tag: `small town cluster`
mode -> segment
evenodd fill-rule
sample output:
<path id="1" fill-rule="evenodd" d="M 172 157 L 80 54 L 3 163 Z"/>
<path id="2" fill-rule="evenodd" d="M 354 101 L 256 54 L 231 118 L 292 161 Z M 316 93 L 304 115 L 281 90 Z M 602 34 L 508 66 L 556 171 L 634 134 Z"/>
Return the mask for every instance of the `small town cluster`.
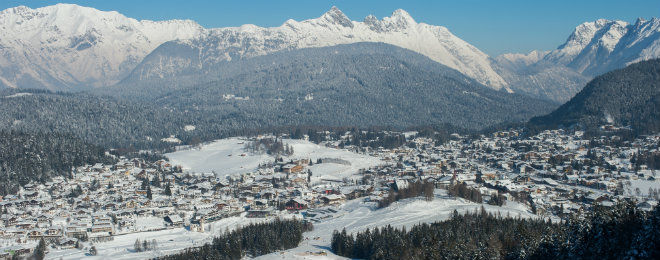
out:
<path id="1" fill-rule="evenodd" d="M 36 242 L 43 239 L 55 248 L 74 248 L 87 241 L 102 242 L 123 234 L 185 227 L 191 232 L 204 232 L 205 224 L 236 215 L 258 218 L 284 214 L 300 214 L 310 222 L 324 221 L 322 212 L 331 212 L 349 200 L 379 201 L 385 199 L 390 192 L 405 188 L 416 182 L 433 183 L 437 192 L 459 185 L 479 192 L 479 203 L 517 201 L 539 216 L 559 218 L 586 210 L 596 203 L 608 207 L 621 198 L 636 198 L 641 209 L 650 209 L 658 203 L 660 187 L 659 135 L 644 136 L 630 141 L 623 141 L 617 134 L 588 139 L 579 131 L 569 133 L 562 130 L 550 130 L 525 138 L 519 136 L 520 130 L 510 130 L 476 138 L 452 134 L 450 140 L 441 144 L 431 139 L 410 134 L 404 146 L 392 149 L 360 147 L 342 144 L 351 137 L 347 135 L 322 144 L 379 158 L 383 164 L 367 169 L 356 170 L 355 174 L 342 180 L 313 179 L 309 166 L 316 164 L 351 164 L 338 158 L 298 158 L 294 155 L 265 162 L 256 170 L 240 174 L 225 176 L 220 173 L 192 174 L 165 160 L 150 162 L 136 158 L 122 158 L 114 165 L 91 165 L 75 168 L 72 180 L 58 177 L 46 183 L 25 185 L 18 194 L 0 197 L 1 222 L 0 226 L 1 260 L 16 254 L 31 252 Z"/>

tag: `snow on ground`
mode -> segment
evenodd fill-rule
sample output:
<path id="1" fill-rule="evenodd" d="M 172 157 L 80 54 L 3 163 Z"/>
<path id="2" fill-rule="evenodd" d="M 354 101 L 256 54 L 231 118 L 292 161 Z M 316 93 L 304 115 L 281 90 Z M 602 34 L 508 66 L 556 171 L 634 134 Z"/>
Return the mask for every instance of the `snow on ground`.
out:
<path id="1" fill-rule="evenodd" d="M 404 226 L 408 228 L 419 223 L 429 223 L 448 219 L 455 209 L 460 213 L 479 211 L 482 205 L 487 211 L 504 216 L 531 218 L 538 217 L 519 204 L 507 202 L 508 204 L 502 207 L 474 203 L 461 199 L 449 198 L 442 190 L 437 190 L 436 198 L 430 202 L 425 201 L 420 198 L 407 199 L 394 203 L 385 209 L 377 209 L 374 202 L 365 202 L 361 199 L 350 201 L 329 218 L 314 224 L 314 230 L 304 234 L 305 238 L 299 247 L 258 257 L 255 259 L 346 259 L 335 255 L 330 252 L 331 235 L 334 230 L 340 230 L 344 228 L 350 233 L 362 231 L 368 228 L 380 227 L 390 225 L 394 227 L 400 227 Z M 327 255 L 313 255 L 322 251 Z"/>
<path id="2" fill-rule="evenodd" d="M 17 93 L 15 94 L 10 95 L 4 97 L 6 98 L 13 98 L 17 97 L 30 96 L 34 94 L 31 93 Z"/>
<path id="3" fill-rule="evenodd" d="M 229 175 L 255 171 L 259 164 L 275 160 L 271 156 L 264 154 L 259 155 L 245 153 L 244 148 L 246 141 L 238 138 L 229 138 L 215 141 L 209 144 L 205 144 L 201 148 L 197 149 L 184 150 L 171 153 L 165 154 L 173 164 L 182 166 L 184 170 L 196 173 L 202 173 L 215 172 L 221 175 Z"/>
<path id="4" fill-rule="evenodd" d="M 237 174 L 256 171 L 259 164 L 273 162 L 275 158 L 267 154 L 252 154 L 244 151 L 245 143 L 249 141 L 237 138 L 229 138 L 215 141 L 209 144 L 204 145 L 199 149 L 184 150 L 165 154 L 173 164 L 183 166 L 184 170 L 196 173 L 202 173 L 215 172 L 220 176 Z M 348 161 L 351 165 L 345 165 L 333 163 L 313 165 L 309 168 L 313 174 L 313 180 L 338 180 L 356 173 L 361 169 L 365 169 L 380 164 L 381 160 L 375 157 L 355 153 L 345 150 L 326 147 L 302 140 L 293 140 L 285 139 L 284 142 L 292 146 L 294 151 L 294 155 L 284 158 L 285 160 L 296 159 L 310 159 L 314 162 L 320 158 L 334 158 Z"/>
<path id="5" fill-rule="evenodd" d="M 437 190 L 436 198 L 430 202 L 424 201 L 421 197 L 399 201 L 384 209 L 376 209 L 375 202 L 365 202 L 364 198 L 348 201 L 344 206 L 315 209 L 308 211 L 324 217 L 315 222 L 313 231 L 304 233 L 305 238 L 299 247 L 258 257 L 255 259 L 344 259 L 330 252 L 331 233 L 335 230 L 339 230 L 343 228 L 352 233 L 371 228 L 389 225 L 396 227 L 410 227 L 416 224 L 447 220 L 456 209 L 459 213 L 479 211 L 482 205 L 474 203 L 461 199 L 449 198 L 444 190 Z M 274 218 L 262 219 L 245 218 L 244 214 L 239 217 L 230 217 L 208 224 L 204 233 L 188 231 L 184 228 L 158 231 L 136 233 L 116 236 L 114 241 L 95 243 L 98 253 L 97 257 L 86 255 L 91 244 L 85 242 L 86 250 L 71 249 L 61 250 L 51 249 L 46 259 L 145 259 L 175 253 L 189 247 L 199 246 L 211 241 L 213 237 L 225 231 L 253 222 L 269 221 Z M 527 208 L 516 203 L 507 202 L 503 207 L 483 205 L 488 212 L 499 213 L 504 216 L 531 218 L 538 217 L 529 212 Z M 133 249 L 136 239 L 151 241 L 156 238 L 158 250 L 135 253 Z M 280 216 L 283 217 L 301 217 L 300 213 Z M 323 251 L 326 255 L 314 255 Z M 153 222 L 145 218 L 144 222 Z"/>
<path id="6" fill-rule="evenodd" d="M 155 217 L 151 216 L 153 217 L 140 217 L 136 218 L 135 228 L 138 230 L 152 230 L 159 229 L 165 227 L 166 221 L 165 223 L 164 218 L 160 217 Z"/>
<path id="7" fill-rule="evenodd" d="M 630 180 L 630 186 L 625 186 L 625 190 L 627 195 L 633 196 L 637 195 L 637 191 L 635 190 L 639 189 L 639 196 L 640 196 L 644 197 L 649 195 L 649 189 L 659 190 L 660 192 L 660 182 L 652 180 Z"/>
<path id="8" fill-rule="evenodd" d="M 179 228 L 157 231 L 135 233 L 115 236 L 113 241 L 94 243 L 98 251 L 97 256 L 91 256 L 87 255 L 90 247 L 90 243 L 84 243 L 86 249 L 82 250 L 74 249 L 67 249 L 63 250 L 53 249 L 47 254 L 46 259 L 144 259 L 149 259 L 159 256 L 173 254 L 186 248 L 200 246 L 208 242 L 211 242 L 212 238 L 220 234 L 228 229 L 231 230 L 239 226 L 255 222 L 269 221 L 274 219 L 274 217 L 264 219 L 254 218 L 247 218 L 243 216 L 226 218 L 206 225 L 205 232 L 196 232 L 190 231 L 184 228 Z M 137 239 L 151 241 L 155 239 L 158 246 L 157 250 L 142 252 L 134 252 L 134 244 Z M 145 218 L 137 223 L 143 223 L 152 224 L 156 222 L 152 219 Z"/>
<path id="9" fill-rule="evenodd" d="M 302 140 L 283 140 L 294 148 L 294 154 L 286 159 L 311 159 L 313 163 L 320 158 L 327 158 L 340 159 L 351 163 L 348 165 L 333 163 L 314 164 L 309 167 L 312 173 L 312 183 L 322 180 L 329 180 L 340 181 L 344 178 L 356 174 L 360 169 L 364 169 L 381 164 L 383 162 L 378 158 L 356 153 L 341 149 L 336 149 L 323 146 Z"/>

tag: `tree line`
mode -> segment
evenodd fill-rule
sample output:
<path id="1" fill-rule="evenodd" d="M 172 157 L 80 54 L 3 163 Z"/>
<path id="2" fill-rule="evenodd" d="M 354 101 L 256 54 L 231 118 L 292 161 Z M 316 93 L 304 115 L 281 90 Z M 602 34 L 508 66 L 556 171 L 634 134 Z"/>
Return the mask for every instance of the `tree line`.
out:
<path id="1" fill-rule="evenodd" d="M 197 248 L 190 248 L 180 253 L 158 258 L 166 260 L 186 260 L 209 259 L 242 259 L 248 256 L 255 257 L 281 250 L 297 247 L 303 238 L 303 232 L 313 229 L 311 223 L 304 222 L 297 220 L 283 220 L 279 218 L 271 222 L 254 224 L 250 224 L 232 231 L 226 231 L 221 235 L 214 238 L 212 242 Z"/>
<path id="2" fill-rule="evenodd" d="M 430 224 L 421 224 L 413 226 L 410 230 L 388 226 L 350 234 L 345 230 L 333 232 L 331 245 L 332 251 L 341 256 L 364 259 L 602 259 L 658 259 L 660 255 L 660 207 L 656 207 L 648 213 L 637 208 L 634 201 L 621 201 L 611 208 L 600 206 L 594 206 L 594 210 L 583 215 L 576 215 L 561 223 L 553 223 L 549 220 L 516 218 L 486 212 L 483 206 L 479 212 L 468 212 L 461 216 L 456 210 L 450 219 Z"/>
<path id="3" fill-rule="evenodd" d="M 42 183 L 56 176 L 72 177 L 72 168 L 88 164 L 103 163 L 114 163 L 115 159 L 106 155 L 102 148 L 85 142 L 75 137 L 66 134 L 44 133 L 28 133 L 13 131 L 0 131 L 0 195 L 13 194 L 17 192 L 19 187 L 34 181 Z"/>
<path id="4" fill-rule="evenodd" d="M 425 200 L 432 201 L 434 197 L 434 185 L 432 182 L 424 181 L 424 182 L 417 180 L 418 181 L 408 183 L 406 187 L 397 187 L 390 189 L 387 196 L 382 199 L 378 202 L 378 206 L 381 208 L 389 207 L 393 202 L 408 198 L 416 197 L 420 196 L 424 196 Z"/>

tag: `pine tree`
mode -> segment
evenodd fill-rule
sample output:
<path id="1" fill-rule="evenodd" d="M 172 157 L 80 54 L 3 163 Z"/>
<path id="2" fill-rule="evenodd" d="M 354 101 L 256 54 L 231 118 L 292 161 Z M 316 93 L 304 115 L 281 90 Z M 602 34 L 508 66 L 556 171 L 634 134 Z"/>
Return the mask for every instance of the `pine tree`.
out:
<path id="1" fill-rule="evenodd" d="M 150 186 L 148 187 L 147 188 L 147 198 L 150 200 L 152 200 L 153 196 Z"/>
<path id="2" fill-rule="evenodd" d="M 46 244 L 43 238 L 41 238 L 34 252 L 34 258 L 38 260 L 42 260 L 45 258 L 46 250 Z"/>
<path id="3" fill-rule="evenodd" d="M 152 182 L 153 186 L 161 188 L 159 187 L 161 187 L 161 183 L 160 179 L 159 174 L 155 174 L 154 179 L 153 177 Z"/>
<path id="4" fill-rule="evenodd" d="M 164 194 L 167 196 L 172 196 L 172 192 L 171 190 L 170 183 L 168 182 L 164 191 Z"/>
<path id="5" fill-rule="evenodd" d="M 134 244 L 134 248 L 135 252 L 141 252 L 143 251 L 142 244 L 139 239 L 140 238 L 136 239 L 135 243 Z"/>

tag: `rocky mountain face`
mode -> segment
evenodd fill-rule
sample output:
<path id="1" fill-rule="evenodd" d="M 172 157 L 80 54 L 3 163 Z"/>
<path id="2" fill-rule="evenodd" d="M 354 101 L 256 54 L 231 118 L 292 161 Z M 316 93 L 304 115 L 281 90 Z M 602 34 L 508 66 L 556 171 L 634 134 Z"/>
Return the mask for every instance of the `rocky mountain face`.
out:
<path id="1" fill-rule="evenodd" d="M 575 95 L 590 79 L 606 72 L 624 67 L 633 63 L 660 57 L 660 19 L 656 18 L 646 20 L 639 18 L 634 25 L 623 21 L 612 21 L 601 19 L 594 22 L 589 22 L 579 25 L 569 37 L 566 42 L 555 50 L 543 53 L 536 51 L 526 55 L 520 54 L 506 54 L 493 58 L 495 69 L 505 80 L 513 91 L 551 100 L 563 103 Z"/>

